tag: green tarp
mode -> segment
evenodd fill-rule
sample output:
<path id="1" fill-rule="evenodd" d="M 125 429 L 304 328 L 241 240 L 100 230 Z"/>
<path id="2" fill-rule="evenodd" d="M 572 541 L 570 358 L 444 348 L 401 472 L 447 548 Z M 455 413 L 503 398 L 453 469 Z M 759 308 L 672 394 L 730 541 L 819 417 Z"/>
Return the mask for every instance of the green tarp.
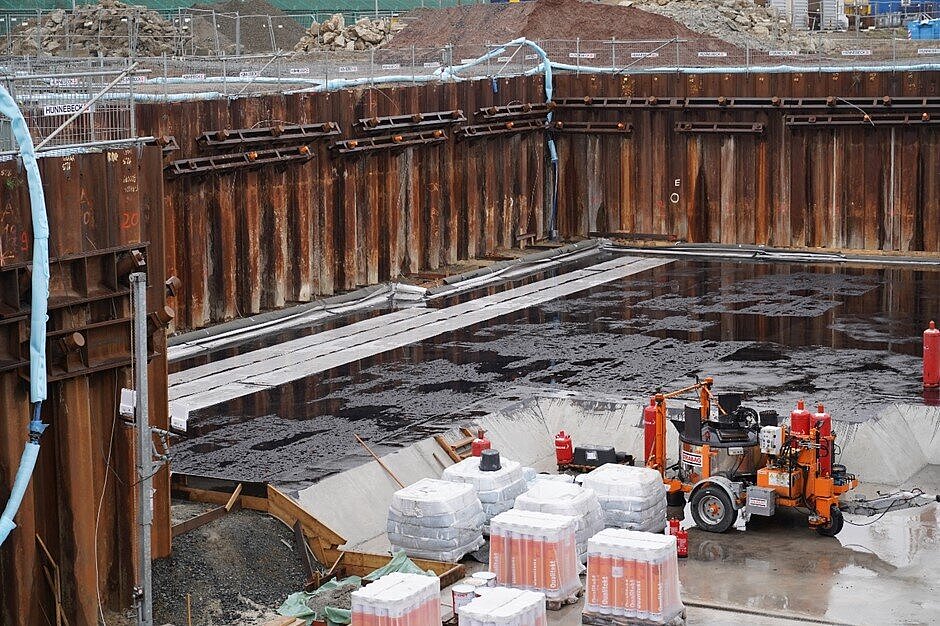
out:
<path id="1" fill-rule="evenodd" d="M 321 593 L 327 592 L 353 582 L 357 587 L 361 586 L 363 580 L 367 582 L 372 582 L 387 574 L 396 572 L 401 573 L 422 574 L 430 576 L 437 575 L 432 571 L 423 571 L 401 551 L 396 551 L 386 565 L 371 572 L 362 579 L 354 576 L 339 580 L 333 580 L 323 585 L 313 593 L 299 592 L 290 595 L 278 609 L 278 614 L 287 617 L 294 617 L 305 619 L 308 626 L 315 619 L 325 620 L 330 625 L 342 625 L 349 624 L 351 620 L 350 610 L 341 608 L 325 607 L 321 616 L 309 607 L 307 601 Z"/>

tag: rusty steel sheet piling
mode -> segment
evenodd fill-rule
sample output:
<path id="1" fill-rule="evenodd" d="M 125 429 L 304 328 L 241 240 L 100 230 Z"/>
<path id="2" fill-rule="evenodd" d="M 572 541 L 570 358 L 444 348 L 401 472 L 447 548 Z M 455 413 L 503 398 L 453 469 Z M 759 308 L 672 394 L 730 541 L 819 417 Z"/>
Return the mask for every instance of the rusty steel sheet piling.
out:
<path id="1" fill-rule="evenodd" d="M 17 525 L 0 554 L 0 623 L 27 626 L 46 622 L 42 615 L 56 615 L 55 596 L 43 573 L 37 538 L 47 547 L 61 575 L 63 614 L 71 624 L 96 624 L 98 612 L 97 586 L 105 609 L 117 610 L 129 607 L 135 582 L 136 530 L 134 442 L 132 428 L 117 414 L 121 387 L 133 387 L 130 372 L 131 315 L 127 274 L 141 270 L 148 272 L 151 308 L 150 413 L 153 426 L 167 428 L 166 339 L 164 324 L 173 312 L 165 312 L 162 155 L 159 147 L 141 147 L 39 159 L 49 216 L 51 269 L 48 338 L 49 401 L 43 405 L 43 420 L 50 425 L 43 439 L 38 464 L 16 520 Z M 0 164 L 0 231 L 3 235 L 0 262 L 0 499 L 5 503 L 26 437 L 29 414 L 28 377 L 29 265 L 33 251 L 26 177 L 16 160 Z M 155 478 L 153 557 L 169 554 L 169 471 L 162 469 Z"/>

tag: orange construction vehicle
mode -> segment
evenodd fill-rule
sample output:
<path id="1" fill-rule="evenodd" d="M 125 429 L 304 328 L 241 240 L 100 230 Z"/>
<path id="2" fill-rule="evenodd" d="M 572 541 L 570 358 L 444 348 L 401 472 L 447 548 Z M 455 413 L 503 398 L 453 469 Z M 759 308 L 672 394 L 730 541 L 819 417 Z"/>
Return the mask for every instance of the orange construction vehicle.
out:
<path id="1" fill-rule="evenodd" d="M 789 426 L 778 425 L 779 417 L 776 411 L 758 412 L 741 404 L 742 394 L 728 393 L 716 396 L 712 392 L 713 378 L 705 378 L 683 389 L 654 395 L 644 413 L 646 465 L 660 472 L 668 491 L 670 504 L 682 504 L 688 496 L 693 519 L 699 528 L 712 532 L 724 532 L 734 525 L 740 513 L 745 521 L 752 515 L 772 516 L 778 507 L 809 509 L 809 525 L 822 535 L 833 536 L 843 528 L 839 497 L 857 486 L 857 480 L 842 465 L 832 464 L 835 438 L 829 416 L 820 404 L 815 415 L 806 410 L 801 402 L 792 413 Z M 667 417 L 666 400 L 693 393 L 697 394 L 698 406 L 685 406 L 681 417 Z M 669 466 L 666 454 L 667 421 L 672 421 L 679 434 L 679 462 Z"/>

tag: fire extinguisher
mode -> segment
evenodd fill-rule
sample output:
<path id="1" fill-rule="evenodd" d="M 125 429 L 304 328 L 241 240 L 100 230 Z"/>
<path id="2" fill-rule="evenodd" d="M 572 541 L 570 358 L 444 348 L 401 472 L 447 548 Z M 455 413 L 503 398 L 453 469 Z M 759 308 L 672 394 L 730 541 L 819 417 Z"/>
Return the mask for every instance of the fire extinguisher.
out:
<path id="1" fill-rule="evenodd" d="M 929 321 L 929 327 L 923 332 L 923 386 L 926 388 L 940 387 L 940 329 L 937 329 L 934 321 Z"/>
<path id="2" fill-rule="evenodd" d="M 677 556 L 680 558 L 687 558 L 689 553 L 688 550 L 688 530 L 679 529 L 675 534 L 677 542 Z"/>
<path id="3" fill-rule="evenodd" d="M 655 445 L 657 408 L 655 402 L 655 398 L 650 398 L 650 402 L 648 406 L 644 407 L 643 414 L 644 442 L 644 463 L 648 463 L 653 453 Z"/>
<path id="4" fill-rule="evenodd" d="M 477 438 L 472 441 L 471 446 L 471 456 L 478 457 L 482 456 L 482 452 L 491 448 L 491 443 L 485 436 L 485 429 L 479 429 L 478 431 Z"/>
<path id="5" fill-rule="evenodd" d="M 571 463 L 573 459 L 573 445 L 570 435 L 561 430 L 555 437 L 555 446 L 557 465 L 567 465 Z"/>

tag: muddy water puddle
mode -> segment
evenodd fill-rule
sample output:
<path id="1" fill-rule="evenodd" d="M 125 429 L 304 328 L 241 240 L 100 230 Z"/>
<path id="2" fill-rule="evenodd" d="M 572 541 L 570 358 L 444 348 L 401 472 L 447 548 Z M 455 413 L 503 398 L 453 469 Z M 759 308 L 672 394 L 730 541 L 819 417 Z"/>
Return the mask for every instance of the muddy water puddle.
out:
<path id="1" fill-rule="evenodd" d="M 875 415 L 887 401 L 920 402 L 920 334 L 931 314 L 940 317 L 940 273 L 895 269 L 855 269 L 833 266 L 678 261 L 648 272 L 498 318 L 201 411 L 191 416 L 189 438 L 177 444 L 173 467 L 178 471 L 298 486 L 362 461 L 363 452 L 352 436 L 357 433 L 382 451 L 461 424 L 537 387 L 642 397 L 658 389 L 685 386 L 697 375 L 714 375 L 718 389 L 743 390 L 754 404 L 786 411 L 800 398 L 825 404 L 836 419 L 861 421 Z"/>

